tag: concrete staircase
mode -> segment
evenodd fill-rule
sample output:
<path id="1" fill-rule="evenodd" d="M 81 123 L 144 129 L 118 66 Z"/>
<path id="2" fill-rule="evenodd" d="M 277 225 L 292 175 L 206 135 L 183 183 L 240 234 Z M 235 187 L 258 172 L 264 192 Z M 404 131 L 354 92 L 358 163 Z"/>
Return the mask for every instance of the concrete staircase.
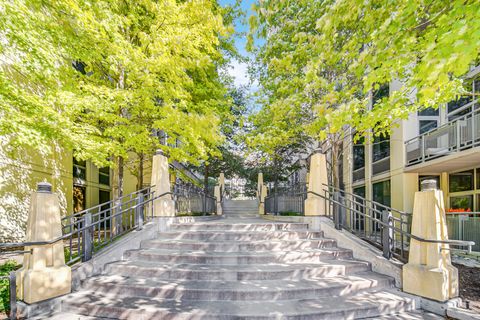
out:
<path id="1" fill-rule="evenodd" d="M 183 224 L 174 225 L 170 231 L 161 233 L 156 239 L 144 241 L 139 249 L 125 252 L 124 260 L 107 265 L 104 274 L 85 280 L 81 290 L 65 297 L 62 302 L 63 318 L 80 319 L 87 317 L 126 319 L 213 319 L 217 320 L 260 319 L 346 319 L 375 317 L 389 319 L 424 319 L 423 315 L 415 311 L 417 301 L 395 289 L 391 278 L 372 272 L 369 263 L 353 260 L 351 251 L 337 247 L 335 240 L 324 238 L 322 232 L 309 231 L 307 223 L 267 223 L 259 219 L 249 222 L 231 217 L 237 214 L 227 210 L 230 218 L 205 223 Z"/>
<path id="2" fill-rule="evenodd" d="M 253 216 L 258 214 L 258 200 L 232 200 L 226 199 L 223 203 L 223 213 L 228 216 L 236 216 L 240 215 L 244 217 L 247 216 Z"/>

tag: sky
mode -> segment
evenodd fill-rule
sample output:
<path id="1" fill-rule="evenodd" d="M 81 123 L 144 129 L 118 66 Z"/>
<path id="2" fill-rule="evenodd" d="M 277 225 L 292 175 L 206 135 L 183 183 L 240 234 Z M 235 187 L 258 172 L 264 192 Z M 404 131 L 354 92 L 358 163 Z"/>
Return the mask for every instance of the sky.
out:
<path id="1" fill-rule="evenodd" d="M 249 69 L 246 63 L 234 60 L 231 64 L 230 70 L 230 74 L 234 77 L 236 86 L 249 85 L 250 81 L 247 70 Z M 255 0 L 242 0 L 241 5 L 242 10 L 246 11 L 246 18 L 236 22 L 235 28 L 237 32 L 243 32 L 247 33 L 249 28 L 248 23 L 248 17 L 253 13 L 251 8 Z M 241 36 L 237 36 L 235 39 L 235 43 L 238 51 L 242 56 L 251 56 L 246 50 L 246 35 Z M 219 2 L 222 6 L 235 4 L 236 0 L 219 0 Z M 256 86 L 254 83 L 250 89 L 254 91 Z"/>

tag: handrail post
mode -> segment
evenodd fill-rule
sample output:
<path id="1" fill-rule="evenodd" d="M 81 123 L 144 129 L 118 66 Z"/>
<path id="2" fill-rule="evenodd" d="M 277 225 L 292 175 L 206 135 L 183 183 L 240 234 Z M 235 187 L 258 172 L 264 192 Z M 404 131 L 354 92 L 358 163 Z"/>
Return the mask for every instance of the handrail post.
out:
<path id="1" fill-rule="evenodd" d="M 9 273 L 9 300 L 10 306 L 9 319 L 12 320 L 17 319 L 17 306 L 16 285 L 16 273 L 17 272 L 13 271 Z"/>
<path id="2" fill-rule="evenodd" d="M 137 226 L 137 230 L 141 230 L 143 229 L 144 219 L 144 195 L 141 191 L 138 195 L 137 200 L 137 204 L 135 210 L 135 221 Z"/>
<path id="3" fill-rule="evenodd" d="M 88 261 L 92 258 L 93 246 L 93 236 L 92 221 L 92 217 L 91 212 L 86 212 L 83 218 L 83 226 L 84 228 L 82 232 L 82 262 Z"/>
<path id="4" fill-rule="evenodd" d="M 387 210 L 383 210 L 382 213 L 382 241 L 383 255 L 386 259 L 390 259 L 392 257 L 393 243 L 393 218 L 391 212 Z"/>

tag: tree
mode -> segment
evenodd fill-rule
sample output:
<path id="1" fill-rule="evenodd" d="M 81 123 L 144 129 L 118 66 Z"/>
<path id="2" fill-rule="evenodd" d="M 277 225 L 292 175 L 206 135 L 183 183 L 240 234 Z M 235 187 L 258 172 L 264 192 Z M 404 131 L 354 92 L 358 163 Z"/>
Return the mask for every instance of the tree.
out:
<path id="1" fill-rule="evenodd" d="M 164 0 L 117 1 L 107 0 L 90 2 L 64 1 L 9 0 L 3 3 L 0 9 L 1 55 L 3 59 L 0 75 L 0 114 L 0 134 L 9 136 L 12 142 L 40 148 L 53 141 L 73 150 L 76 157 L 91 160 L 101 166 L 114 164 L 115 172 L 114 194 L 117 198 L 123 194 L 123 170 L 125 161 L 133 152 L 142 157 L 151 155 L 156 148 L 163 148 L 173 160 L 196 163 L 218 152 L 217 147 L 224 141 L 219 129 L 222 114 L 226 112 L 226 89 L 219 77 L 219 71 L 227 61 L 224 55 L 230 44 L 231 27 L 224 25 L 223 16 L 225 12 L 214 0 L 184 1 Z M 167 132 L 171 143 L 181 139 L 181 144 L 175 147 L 160 145 L 157 138 L 151 134 L 155 129 Z"/>
<path id="2" fill-rule="evenodd" d="M 480 22 L 477 18 L 480 8 L 478 1 L 403 1 L 316 1 L 310 0 L 294 1 L 281 0 L 277 1 L 257 1 L 256 14 L 251 20 L 250 44 L 255 36 L 266 39 L 256 49 L 257 60 L 261 66 L 257 71 L 262 86 L 263 104 L 273 115 L 261 125 L 265 130 L 268 141 L 274 133 L 278 137 L 291 136 L 301 131 L 316 139 L 327 140 L 333 150 L 332 164 L 338 157 L 339 147 L 345 135 L 350 133 L 347 128 L 354 128 L 357 133 L 356 139 L 362 135 L 380 135 L 388 132 L 398 119 L 404 119 L 411 113 L 423 108 L 436 107 L 464 93 L 462 78 L 472 64 L 478 62 L 480 41 Z M 394 80 L 399 80 L 400 89 L 377 101 L 374 108 L 370 108 L 370 97 L 380 86 Z M 285 125 L 291 117 L 300 117 L 301 129 Z M 278 141 L 288 143 L 288 139 L 272 138 Z M 257 117 L 263 117 L 262 110 Z"/>

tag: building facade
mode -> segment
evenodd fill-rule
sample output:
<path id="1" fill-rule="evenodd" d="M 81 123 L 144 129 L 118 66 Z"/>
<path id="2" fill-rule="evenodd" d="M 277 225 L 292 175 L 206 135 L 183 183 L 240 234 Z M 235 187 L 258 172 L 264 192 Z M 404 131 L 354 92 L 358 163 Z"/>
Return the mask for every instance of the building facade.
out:
<path id="1" fill-rule="evenodd" d="M 419 190 L 421 181 L 425 179 L 435 179 L 443 192 L 447 211 L 447 219 L 451 218 L 448 232 L 458 238 L 474 237 L 464 235 L 465 232 L 480 234 L 480 215 L 472 214 L 480 211 L 480 109 L 478 97 L 480 93 L 480 67 L 476 67 L 466 77 L 466 84 L 471 93 L 436 109 L 426 109 L 410 115 L 408 119 L 398 121 L 389 135 L 376 137 L 368 141 L 353 142 L 353 131 L 345 138 L 342 165 L 342 185 L 346 191 L 404 212 L 413 212 L 414 193 Z M 401 88 L 400 83 L 395 81 L 382 87 L 370 101 L 373 108 L 376 100 Z M 463 229 L 463 223 L 458 218 L 469 219 L 468 227 L 472 230 Z"/>

